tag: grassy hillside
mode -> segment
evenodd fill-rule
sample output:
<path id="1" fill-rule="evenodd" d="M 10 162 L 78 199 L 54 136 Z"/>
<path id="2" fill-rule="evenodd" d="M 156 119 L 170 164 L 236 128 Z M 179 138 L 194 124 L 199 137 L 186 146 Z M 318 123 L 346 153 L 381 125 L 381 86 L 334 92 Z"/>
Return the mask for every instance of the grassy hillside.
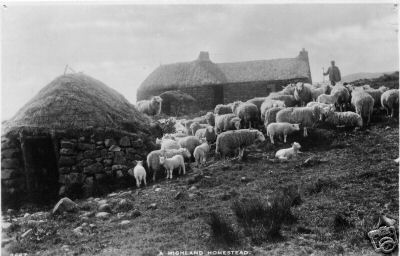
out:
<path id="1" fill-rule="evenodd" d="M 174 175 L 173 181 L 162 180 L 145 188 L 122 191 L 100 198 L 78 201 L 79 212 L 65 214 L 61 216 L 50 216 L 47 212 L 37 213 L 38 209 L 23 209 L 13 215 L 13 223 L 6 233 L 11 237 L 19 236 L 19 240 L 7 245 L 7 251 L 36 253 L 48 255 L 157 255 L 160 251 L 185 250 L 244 249 L 255 255 L 336 255 L 340 253 L 358 255 L 375 255 L 366 234 L 378 220 L 379 213 L 384 209 L 393 216 L 398 216 L 398 165 L 392 160 L 398 157 L 398 123 L 386 119 L 364 131 L 327 130 L 315 129 L 307 139 L 301 139 L 297 133 L 288 141 L 298 140 L 303 146 L 303 152 L 298 159 L 285 163 L 275 161 L 273 157 L 275 150 L 289 146 L 281 143 L 272 146 L 268 141 L 248 150 L 249 154 L 243 162 L 233 159 L 223 161 L 211 158 L 205 167 L 197 168 L 192 164 L 188 165 L 189 172 L 184 176 Z M 99 204 L 105 202 L 111 206 L 111 214 L 103 219 L 95 217 Z M 240 219 L 240 209 L 249 209 Z M 22 239 L 21 235 L 29 229 L 33 230 Z M 130 220 L 127 224 L 121 225 L 122 220 Z M 72 231 L 78 227 L 82 227 L 79 232 Z M 269 223 L 272 218 L 278 223 Z M 27 211 L 31 215 L 23 217 Z"/>

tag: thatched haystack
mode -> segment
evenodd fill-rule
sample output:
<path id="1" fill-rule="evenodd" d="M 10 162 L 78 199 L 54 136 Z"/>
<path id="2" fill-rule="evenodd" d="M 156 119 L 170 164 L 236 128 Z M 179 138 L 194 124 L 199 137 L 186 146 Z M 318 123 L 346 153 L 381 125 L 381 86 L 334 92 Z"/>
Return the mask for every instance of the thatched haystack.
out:
<path id="1" fill-rule="evenodd" d="M 31 201 L 47 202 L 55 199 L 59 196 L 81 197 L 110 191 L 128 180 L 127 170 L 136 164 L 136 160 L 145 159 L 146 153 L 153 149 L 152 137 L 149 131 L 150 119 L 141 113 L 120 94 L 99 81 L 83 74 L 79 73 L 60 76 L 47 85 L 9 120 L 3 123 L 2 146 L 2 201 L 6 204 L 11 204 L 16 202 Z"/>
<path id="2" fill-rule="evenodd" d="M 190 113 L 195 112 L 198 106 L 197 105 L 197 101 L 190 95 L 182 92 L 178 90 L 175 90 L 171 91 L 167 91 L 159 95 L 163 100 L 162 108 L 162 112 L 168 115 L 169 115 L 173 114 L 177 116 L 180 114 L 186 114 Z"/>

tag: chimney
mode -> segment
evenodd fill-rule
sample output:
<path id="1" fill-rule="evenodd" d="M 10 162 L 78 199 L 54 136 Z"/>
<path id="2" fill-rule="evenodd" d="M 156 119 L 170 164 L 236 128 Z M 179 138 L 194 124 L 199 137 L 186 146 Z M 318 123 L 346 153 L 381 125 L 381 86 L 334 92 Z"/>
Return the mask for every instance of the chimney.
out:
<path id="1" fill-rule="evenodd" d="M 209 54 L 209 53 L 205 51 L 201 51 L 198 58 L 198 61 L 210 61 Z"/>
<path id="2" fill-rule="evenodd" d="M 302 48 L 302 49 L 299 54 L 297 58 L 304 60 L 308 62 L 308 52 L 304 49 L 306 48 Z"/>

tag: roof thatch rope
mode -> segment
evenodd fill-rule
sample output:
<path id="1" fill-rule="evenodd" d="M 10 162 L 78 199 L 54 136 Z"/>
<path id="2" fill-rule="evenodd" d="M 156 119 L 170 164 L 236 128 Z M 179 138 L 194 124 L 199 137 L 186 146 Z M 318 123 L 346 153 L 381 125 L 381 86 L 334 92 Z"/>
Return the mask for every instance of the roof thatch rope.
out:
<path id="1" fill-rule="evenodd" d="M 27 127 L 40 127 L 56 129 L 75 128 L 81 129 L 89 126 L 98 127 L 106 127 L 118 129 L 123 129 L 128 122 L 132 126 L 136 126 L 138 130 L 142 130 L 149 123 L 149 119 L 137 111 L 135 107 L 131 104 L 118 92 L 99 81 L 81 73 L 62 75 L 54 80 L 44 88 L 18 111 L 14 117 L 3 123 L 3 131 L 6 132 L 12 128 L 24 126 Z"/>

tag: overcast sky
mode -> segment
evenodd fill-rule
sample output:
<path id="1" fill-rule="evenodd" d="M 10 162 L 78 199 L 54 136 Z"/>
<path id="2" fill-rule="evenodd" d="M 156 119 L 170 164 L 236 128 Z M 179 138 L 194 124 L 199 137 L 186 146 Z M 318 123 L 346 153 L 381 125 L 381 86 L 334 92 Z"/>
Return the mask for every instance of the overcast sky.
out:
<path id="1" fill-rule="evenodd" d="M 344 75 L 359 72 L 374 72 L 398 70 L 397 21 L 397 8 L 392 4 L 353 4 L 319 5 L 303 4 L 269 5 L 103 5 L 95 4 L 51 5 L 25 5 L 8 3 L 7 8 L 3 7 L 1 13 L 2 37 L 2 120 L 9 118 L 42 88 L 52 80 L 63 73 L 66 64 L 104 82 L 124 95 L 133 104 L 136 100 L 136 90 L 143 80 L 160 64 L 195 60 L 200 51 L 208 51 L 213 62 L 229 62 L 275 58 L 296 57 L 303 46 L 309 53 L 312 77 L 314 81 L 322 81 L 322 67 L 328 68 L 330 59 L 334 59 Z"/>

